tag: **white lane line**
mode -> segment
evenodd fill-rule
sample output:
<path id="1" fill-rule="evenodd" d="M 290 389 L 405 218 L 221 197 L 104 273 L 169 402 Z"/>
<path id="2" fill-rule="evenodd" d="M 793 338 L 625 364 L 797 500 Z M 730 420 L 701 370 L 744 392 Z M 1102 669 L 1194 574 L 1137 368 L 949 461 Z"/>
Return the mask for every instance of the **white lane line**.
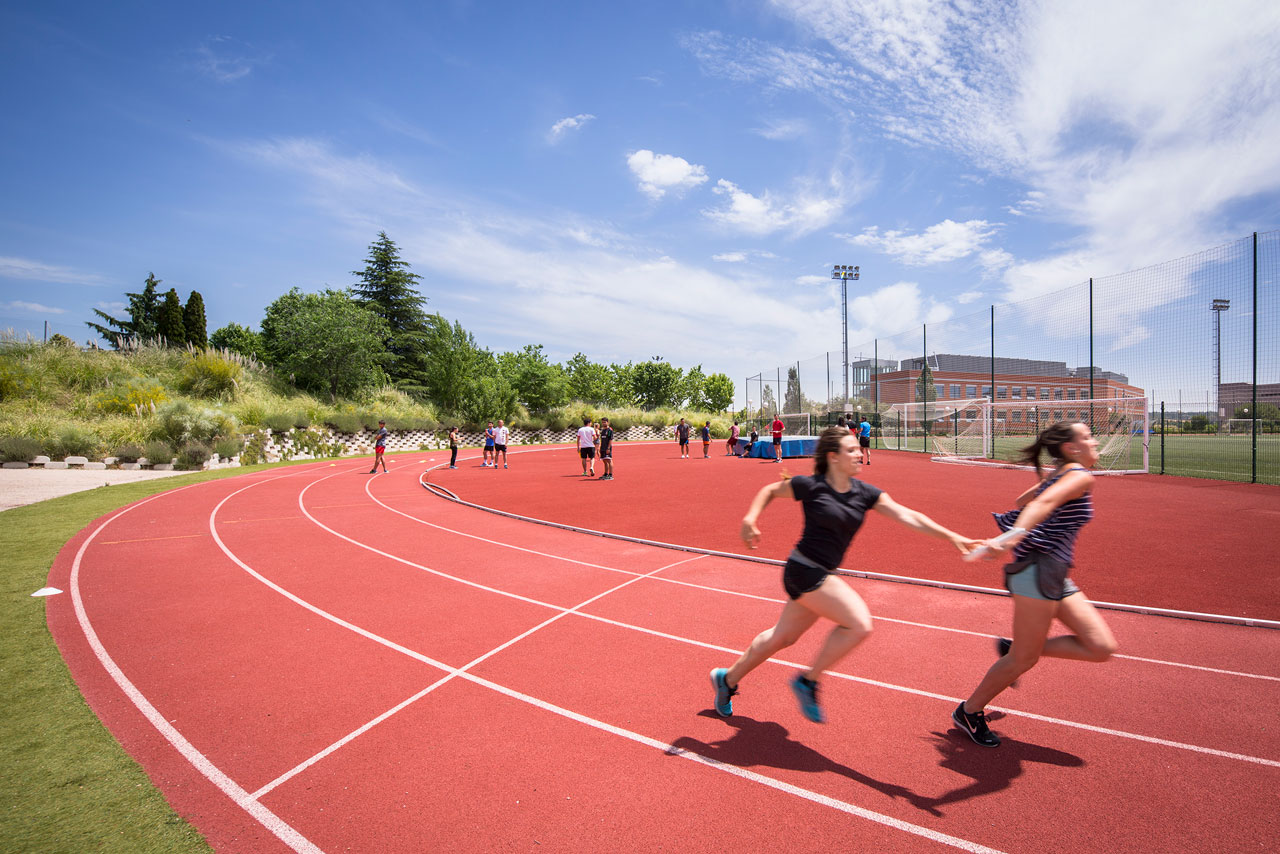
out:
<path id="1" fill-rule="evenodd" d="M 988 707 L 1007 714 L 1164 746 L 1269 766 L 1280 767 L 1280 761 L 1229 752 L 1112 729 L 1000 707 Z M 317 520 L 312 520 L 320 527 L 357 546 L 426 572 L 504 596 L 558 610 L 564 610 L 560 607 L 468 581 L 397 556 L 388 554 L 330 529 Z M 585 613 L 579 612 L 578 616 L 614 625 L 619 627 L 705 648 L 718 650 L 737 655 L 739 651 Z M 962 699 L 890 683 L 829 671 L 829 675 L 909 694 L 956 703 Z M 805 669 L 804 665 L 779 659 L 769 659 L 790 667 Z M 313 485 L 318 480 L 304 488 L 303 493 Z M 302 492 L 298 498 L 301 506 Z"/>
<path id="2" fill-rule="evenodd" d="M 433 683 L 412 697 L 373 719 L 288 771 L 253 793 L 254 798 L 260 797 L 350 742 L 372 728 L 461 674 L 470 670 L 487 659 L 547 626 L 607 595 L 637 582 L 642 578 L 636 576 L 573 607 L 555 615 L 478 657 Z M 702 555 L 680 560 L 654 570 L 645 577 L 693 560 L 701 559 Z"/>
<path id="3" fill-rule="evenodd" d="M 300 606 L 321 617 L 375 642 L 445 671 L 447 675 L 464 679 L 542 709 L 594 728 L 698 763 L 846 813 L 962 850 L 984 854 L 1002 854 L 1002 852 L 860 807 L 744 769 L 684 750 L 650 737 L 586 716 L 446 665 L 342 619 L 304 600 L 267 579 L 245 563 L 218 538 L 216 528 L 216 514 L 223 504 L 237 493 L 232 493 L 215 507 L 210 516 L 210 529 L 215 541 L 227 557 L 256 579 Z M 368 724 L 372 726 L 415 700 L 416 695 Z M 432 686 L 419 693 L 426 694 Z"/>
<path id="4" fill-rule="evenodd" d="M 365 491 L 373 501 L 388 510 L 411 520 L 438 530 L 481 541 L 514 550 L 602 569 L 613 572 L 628 573 L 632 571 L 592 563 L 489 539 L 441 525 L 404 512 L 382 502 L 371 493 L 367 482 Z M 1202 671 L 1238 677 L 1280 682 L 1280 677 L 1121 654 L 1115 654 L 1115 658 Z M 1000 636 L 986 633 L 895 618 L 875 614 L 873 619 L 934 630 L 994 639 Z M 781 604 L 784 600 L 713 587 L 675 579 L 659 578 L 658 581 L 719 593 Z M 692 549 L 667 546 L 659 543 L 623 538 L 627 541 L 656 548 L 667 548 L 687 552 Z M 730 553 L 714 553 L 703 550 L 697 553 L 731 560 L 736 558 Z M 459 501 L 459 504 L 488 512 L 501 512 Z M 581 529 L 566 528 L 554 523 L 546 523 L 552 526 L 596 536 Z M 870 580 L 884 580 L 872 574 L 858 573 L 859 577 L 866 577 Z M 308 518 L 338 536 L 344 536 L 321 524 L 308 514 Z M 518 520 L 541 522 L 523 517 L 513 516 Z M 752 558 L 747 562 L 762 563 L 760 559 Z M 986 590 L 982 588 L 973 588 L 970 592 Z"/>
<path id="5" fill-rule="evenodd" d="M 78 550 L 72 564 L 70 583 L 73 605 L 78 622 L 98 661 L 129 699 L 159 733 L 196 769 L 225 795 L 290 848 L 300 854 L 322 854 L 322 850 L 242 788 L 188 741 L 147 699 L 123 672 L 105 648 L 89 620 L 79 589 L 79 576 L 84 554 L 91 543 L 109 524 L 134 509 L 157 499 L 201 484 L 192 485 L 156 495 L 132 505 L 107 519 L 87 537 Z"/>

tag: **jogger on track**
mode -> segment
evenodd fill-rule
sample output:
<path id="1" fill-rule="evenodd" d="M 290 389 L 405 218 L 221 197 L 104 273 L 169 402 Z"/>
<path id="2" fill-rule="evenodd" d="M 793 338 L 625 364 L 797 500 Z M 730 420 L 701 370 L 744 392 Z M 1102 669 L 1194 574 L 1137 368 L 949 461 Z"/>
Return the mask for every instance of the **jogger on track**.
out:
<path id="1" fill-rule="evenodd" d="M 871 615 L 866 605 L 854 590 L 831 571 L 838 566 L 870 508 L 916 531 L 952 542 L 964 554 L 979 543 L 950 531 L 923 514 L 894 502 L 887 493 L 856 478 L 860 467 L 858 441 L 846 428 L 828 427 L 816 443 L 814 475 L 792 477 L 763 487 L 755 496 L 741 525 L 741 537 L 753 549 L 761 536 L 756 521 L 767 504 L 775 498 L 790 497 L 802 502 L 804 521 L 803 534 L 783 569 L 783 585 L 789 598 L 775 626 L 760 633 L 731 668 L 714 668 L 710 675 L 715 692 L 714 708 L 722 717 L 732 715 L 732 699 L 742 678 L 777 652 L 795 643 L 822 616 L 836 624 L 809 669 L 795 676 L 790 682 L 803 714 L 814 723 L 825 721 L 817 696 L 819 678 L 853 649 L 871 632 Z"/>
<path id="2" fill-rule="evenodd" d="M 1085 423 L 1058 422 L 1041 432 L 1033 444 L 1022 450 L 1022 461 L 1034 465 L 1041 480 L 1017 498 L 1015 509 L 995 516 L 1001 531 L 1018 533 L 1004 545 L 987 541 L 988 557 L 996 558 L 1011 546 L 1014 560 L 1004 568 L 1006 585 L 1014 602 L 1013 639 L 997 639 L 998 658 L 970 697 L 953 711 L 953 721 L 975 742 L 986 747 L 999 747 L 1000 739 L 988 729 L 983 708 L 1036 664 L 1041 656 L 1100 662 L 1107 660 L 1118 648 L 1115 638 L 1095 608 L 1068 577 L 1077 533 L 1093 517 L 1092 492 L 1095 477 L 1088 471 L 1098 460 L 1097 442 Z M 1049 630 L 1055 617 L 1075 633 L 1048 638 Z M 1042 476 L 1041 451 L 1048 451 L 1056 466 L 1047 477 Z"/>

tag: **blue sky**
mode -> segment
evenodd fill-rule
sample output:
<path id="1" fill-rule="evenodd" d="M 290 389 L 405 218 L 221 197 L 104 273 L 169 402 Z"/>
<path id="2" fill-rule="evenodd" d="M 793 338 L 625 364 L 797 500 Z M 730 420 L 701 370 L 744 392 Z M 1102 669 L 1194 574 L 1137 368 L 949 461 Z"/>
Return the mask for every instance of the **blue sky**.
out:
<path id="1" fill-rule="evenodd" d="M 830 265 L 859 264 L 864 275 L 850 295 L 850 344 L 1189 254 L 1280 223 L 1280 4 L 1247 0 L 1038 3 L 813 2 L 479 3 L 53 3 L 0 10 L 0 327 L 41 336 L 44 324 L 83 343 L 94 306 L 114 313 L 151 271 L 181 293 L 202 292 L 211 330 L 230 321 L 257 326 L 266 304 L 291 287 L 349 286 L 378 230 L 388 232 L 420 275 L 430 309 L 460 323 L 494 351 L 540 342 L 555 361 L 580 351 L 601 362 L 662 358 L 735 378 L 840 348 L 839 294 Z"/>

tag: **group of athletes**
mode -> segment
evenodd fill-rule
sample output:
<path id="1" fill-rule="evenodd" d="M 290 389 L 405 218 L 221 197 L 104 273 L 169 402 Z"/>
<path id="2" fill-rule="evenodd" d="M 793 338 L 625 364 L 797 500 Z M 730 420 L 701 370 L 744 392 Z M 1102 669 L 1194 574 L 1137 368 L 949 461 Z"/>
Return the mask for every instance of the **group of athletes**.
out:
<path id="1" fill-rule="evenodd" d="M 758 666 L 802 637 L 822 617 L 835 624 L 809 667 L 789 680 L 803 716 L 817 723 L 826 720 L 819 696 L 820 678 L 862 642 L 872 629 L 872 617 L 863 599 L 835 572 L 868 511 L 875 511 L 919 533 L 949 541 L 962 555 L 976 551 L 991 560 L 1010 552 L 1012 560 L 1004 569 L 1005 583 L 1013 598 L 1013 637 L 996 639 L 997 657 L 970 696 L 952 711 L 952 720 L 975 744 L 998 748 L 1001 739 L 989 729 L 984 708 L 1044 656 L 1098 662 L 1107 660 L 1118 648 L 1114 636 L 1098 612 L 1069 578 L 1077 532 L 1093 517 L 1091 468 L 1098 460 L 1098 445 L 1086 423 L 1061 421 L 1044 430 L 1021 454 L 1021 461 L 1036 468 L 1037 482 L 1016 498 L 1013 509 L 994 516 L 1003 536 L 984 540 L 968 538 L 946 528 L 920 512 L 895 502 L 886 492 L 857 478 L 861 467 L 869 458 L 863 423 L 856 427 L 832 426 L 823 431 L 816 446 L 813 475 L 789 477 L 765 486 L 755 495 L 741 524 L 741 538 L 753 549 L 761 538 L 758 517 L 773 499 L 788 498 L 801 502 L 804 521 L 802 535 L 785 563 L 781 579 L 788 598 L 776 623 L 758 635 L 733 665 L 711 670 L 715 711 L 728 718 L 741 681 Z M 1048 637 L 1054 619 L 1061 621 L 1070 633 Z M 1044 453 L 1052 460 L 1052 470 L 1041 468 Z"/>

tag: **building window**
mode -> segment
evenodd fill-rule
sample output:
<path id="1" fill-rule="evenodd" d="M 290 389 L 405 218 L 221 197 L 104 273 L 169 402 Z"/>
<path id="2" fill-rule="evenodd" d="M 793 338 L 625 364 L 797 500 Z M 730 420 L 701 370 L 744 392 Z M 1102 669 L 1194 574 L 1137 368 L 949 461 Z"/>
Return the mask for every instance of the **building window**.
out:
<path id="1" fill-rule="evenodd" d="M 1021 422 L 1023 414 L 1021 411 L 1014 411 L 1012 414 L 1012 420 L 1015 422 Z"/>
<path id="2" fill-rule="evenodd" d="M 1067 400 L 1076 400 L 1076 390 L 1073 388 L 1067 388 Z"/>
<path id="3" fill-rule="evenodd" d="M 1022 387 L 1017 386 L 1013 386 L 1011 389 L 1013 399 L 1021 399 L 1023 390 Z"/>
<path id="4" fill-rule="evenodd" d="M 997 389 L 997 399 L 1008 399 L 1008 387 L 1000 386 Z"/>
<path id="5" fill-rule="evenodd" d="M 1063 400 L 1063 388 L 1053 388 L 1053 400 Z"/>
<path id="6" fill-rule="evenodd" d="M 1040 400 L 1050 400 L 1051 391 L 1050 387 L 1042 387 L 1040 390 Z"/>
<path id="7" fill-rule="evenodd" d="M 976 420 L 977 416 L 977 410 L 967 410 L 965 413 L 965 418 L 971 421 Z"/>
<path id="8" fill-rule="evenodd" d="M 966 393 L 967 397 L 971 399 L 977 397 L 977 385 L 966 385 Z"/>
<path id="9" fill-rule="evenodd" d="M 991 398 L 991 386 L 982 386 L 982 398 Z"/>
<path id="10" fill-rule="evenodd" d="M 1036 389 L 1033 387 L 1027 387 L 1026 392 L 1026 396 L 1028 400 L 1036 400 Z"/>
<path id="11" fill-rule="evenodd" d="M 962 394 L 962 386 L 958 384 L 952 384 L 950 387 L 950 396 L 955 399 L 959 399 Z"/>

